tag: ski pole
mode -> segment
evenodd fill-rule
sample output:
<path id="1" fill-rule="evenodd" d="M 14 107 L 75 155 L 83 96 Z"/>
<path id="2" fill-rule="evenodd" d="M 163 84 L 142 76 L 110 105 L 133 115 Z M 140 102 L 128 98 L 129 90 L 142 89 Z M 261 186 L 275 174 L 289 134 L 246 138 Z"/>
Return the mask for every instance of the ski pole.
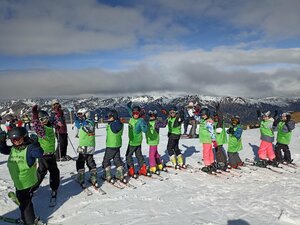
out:
<path id="1" fill-rule="evenodd" d="M 77 151 L 76 151 L 72 142 L 69 136 L 68 135 L 68 139 L 71 145 L 73 150 L 74 150 L 76 157 L 77 155 Z"/>

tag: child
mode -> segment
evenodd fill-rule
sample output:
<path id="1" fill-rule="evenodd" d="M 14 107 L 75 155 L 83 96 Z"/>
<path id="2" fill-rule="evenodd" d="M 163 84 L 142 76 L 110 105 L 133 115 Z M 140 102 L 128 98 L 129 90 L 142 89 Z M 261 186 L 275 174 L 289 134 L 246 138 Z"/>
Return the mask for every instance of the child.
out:
<path id="1" fill-rule="evenodd" d="M 163 170 L 164 168 L 160 158 L 160 156 L 157 150 L 157 149 L 159 142 L 159 129 L 162 128 L 166 127 L 167 123 L 168 122 L 163 122 L 157 119 L 157 112 L 155 109 L 154 111 L 150 110 L 148 112 L 149 117 L 148 126 L 148 130 L 146 134 L 146 139 L 147 143 L 149 146 L 149 158 L 150 172 L 153 173 L 159 174 L 159 170 Z"/>
<path id="2" fill-rule="evenodd" d="M 109 182 L 114 183 L 113 176 L 112 178 L 111 171 L 111 165 L 110 161 L 113 160 L 116 167 L 116 169 L 115 178 L 121 181 L 122 182 L 126 183 L 127 181 L 124 177 L 124 171 L 123 164 L 122 160 L 120 156 L 120 149 L 122 145 L 123 124 L 120 120 L 117 111 L 113 109 L 108 112 L 108 124 L 106 128 L 106 148 L 105 153 L 102 164 L 104 171 L 105 175 L 104 178 Z"/>
<path id="3" fill-rule="evenodd" d="M 278 119 L 274 121 L 273 126 L 274 130 L 276 127 L 278 131 L 277 136 L 277 142 L 275 146 L 275 150 L 276 160 L 277 162 L 285 164 L 289 164 L 292 163 L 291 154 L 288 146 L 290 143 L 292 135 L 292 130 L 295 129 L 295 123 L 291 118 L 291 114 L 287 112 L 281 115 L 281 120 L 279 117 Z M 281 149 L 282 151 L 283 149 L 284 157 L 282 157 Z"/>
<path id="4" fill-rule="evenodd" d="M 28 136 L 27 128 L 21 127 L 15 127 L 10 131 L 8 136 L 11 141 L 13 145 L 11 146 L 7 146 L 6 141 L 6 135 L 4 131 L 1 132 L 0 137 L 0 152 L 9 156 L 7 163 L 10 175 L 14 183 L 16 190 L 16 196 L 20 204 L 19 208 L 21 212 L 21 218 L 24 224 L 39 224 L 38 219 L 35 215 L 32 199 L 33 193 L 35 189 L 36 185 L 38 181 L 36 159 L 43 157 L 43 150 L 38 142 L 32 142 Z"/>
<path id="5" fill-rule="evenodd" d="M 130 119 L 128 125 L 128 130 L 129 142 L 128 147 L 126 153 L 126 159 L 128 170 L 129 176 L 133 177 L 137 176 L 134 169 L 134 164 L 132 156 L 134 152 L 137 158 L 139 166 L 139 169 L 138 174 L 141 175 L 149 176 L 150 174 L 146 166 L 142 153 L 141 146 L 143 137 L 141 132 L 146 133 L 148 129 L 147 125 L 144 119 L 142 118 L 143 114 L 142 110 L 139 106 L 135 106 L 131 108 L 131 103 L 130 101 L 127 105 L 128 109 L 129 112 L 132 117 Z"/>
<path id="6" fill-rule="evenodd" d="M 242 140 L 241 138 L 243 130 L 242 129 L 240 123 L 240 117 L 238 116 L 233 116 L 235 117 L 231 118 L 231 125 L 227 132 L 229 134 L 228 143 L 228 148 L 227 152 L 228 156 L 229 166 L 236 169 L 243 165 L 243 163 L 239 156 L 239 154 L 238 152 L 242 150 L 243 146 L 242 145 Z"/>
<path id="7" fill-rule="evenodd" d="M 272 128 L 274 120 L 270 117 L 272 112 L 268 111 L 264 113 L 262 115 L 258 109 L 257 113 L 260 123 L 261 143 L 258 151 L 258 155 L 260 160 L 257 164 L 258 166 L 265 167 L 269 164 L 273 165 L 274 166 L 278 166 L 278 164 L 275 159 L 274 148 L 273 150 L 274 133 Z M 267 159 L 268 160 L 270 161 L 268 163 Z"/>
<path id="8" fill-rule="evenodd" d="M 216 111 L 214 115 L 214 129 L 216 138 L 217 146 L 215 149 L 216 157 L 216 168 L 225 171 L 227 170 L 227 158 L 225 153 L 223 149 L 223 145 L 227 143 L 227 137 L 226 133 L 225 126 L 222 114 L 220 112 Z"/>
<path id="9" fill-rule="evenodd" d="M 169 116 L 167 120 L 168 122 L 168 139 L 167 150 L 170 157 L 170 160 L 172 164 L 175 169 L 186 168 L 184 161 L 183 154 L 182 156 L 181 151 L 179 148 L 179 141 L 181 134 L 181 126 L 184 120 L 184 113 L 182 110 L 178 111 L 176 106 L 172 106 L 169 111 Z"/>
<path id="10" fill-rule="evenodd" d="M 88 169 L 89 167 L 90 175 L 90 182 L 93 186 L 98 187 L 97 178 L 97 172 L 95 160 L 94 161 L 93 155 L 95 151 L 95 129 L 94 122 L 93 120 L 89 118 L 90 114 L 86 109 L 80 109 L 77 114 L 78 118 L 83 120 L 82 121 L 81 126 L 79 130 L 79 145 L 77 150 L 79 154 L 77 159 L 76 162 L 76 167 L 78 174 L 78 181 L 80 185 L 84 187 L 85 185 L 85 164 L 86 162 Z"/>
<path id="11" fill-rule="evenodd" d="M 40 110 L 38 112 L 38 106 L 36 105 L 32 107 L 32 112 L 33 116 L 32 119 L 33 123 L 33 127 L 38 137 L 38 142 L 40 143 L 41 147 L 44 151 L 43 157 L 39 158 L 38 163 L 39 161 L 38 174 L 38 182 L 37 187 L 41 184 L 48 170 L 50 174 L 50 187 L 52 191 L 51 196 L 56 199 L 57 194 L 57 190 L 59 186 L 60 182 L 60 172 L 57 166 L 55 151 L 55 134 L 52 126 L 49 120 L 49 115 L 46 111 Z"/>
<path id="12" fill-rule="evenodd" d="M 210 117 L 210 110 L 205 107 L 201 109 L 200 114 L 201 120 L 200 118 L 199 131 L 199 137 L 200 141 L 203 145 L 203 160 L 205 165 L 206 166 L 202 168 L 202 171 L 207 173 L 211 173 L 215 171 L 214 164 L 214 156 L 212 148 L 212 143 L 214 148 L 217 148 L 217 144 L 215 134 L 214 132 L 213 121 Z"/>

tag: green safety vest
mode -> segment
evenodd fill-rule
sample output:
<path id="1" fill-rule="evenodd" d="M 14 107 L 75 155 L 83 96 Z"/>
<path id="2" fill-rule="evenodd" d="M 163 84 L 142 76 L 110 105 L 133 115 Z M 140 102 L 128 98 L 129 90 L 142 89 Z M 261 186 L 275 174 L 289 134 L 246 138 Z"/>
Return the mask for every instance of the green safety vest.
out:
<path id="1" fill-rule="evenodd" d="M 41 147 L 44 151 L 44 153 L 54 153 L 55 151 L 55 135 L 54 131 L 52 127 L 44 126 L 45 132 L 45 137 L 43 138 L 39 137 L 38 139 L 38 143 L 39 141 Z"/>
<path id="2" fill-rule="evenodd" d="M 291 140 L 292 134 L 292 132 L 286 132 L 288 133 L 283 132 L 283 129 L 285 125 L 285 122 L 284 121 L 280 121 L 278 124 L 278 125 L 277 142 L 281 144 L 289 145 Z"/>
<path id="3" fill-rule="evenodd" d="M 88 133 L 84 131 L 82 127 L 79 130 L 79 146 L 82 147 L 95 147 L 95 133 Z M 91 120 L 88 121 L 88 122 L 93 124 L 94 126 L 94 122 Z"/>
<path id="4" fill-rule="evenodd" d="M 216 137 L 216 141 L 218 145 L 222 145 L 227 143 L 227 136 L 225 128 L 224 122 L 222 122 L 222 132 L 220 133 L 216 133 L 216 129 L 215 128 L 214 130 Z M 216 126 L 218 122 L 214 122 L 214 127 L 216 128 Z"/>
<path id="5" fill-rule="evenodd" d="M 274 135 L 273 131 L 269 128 L 269 124 L 272 123 L 273 123 L 273 122 L 269 120 L 265 121 L 262 120 L 260 124 L 260 131 L 262 136 L 274 137 Z"/>
<path id="6" fill-rule="evenodd" d="M 228 147 L 227 151 L 230 152 L 234 153 L 235 152 L 241 151 L 243 149 L 242 142 L 242 138 L 238 139 L 232 134 L 229 134 L 228 143 Z M 241 126 L 239 125 L 233 129 L 235 132 L 237 128 Z"/>
<path id="7" fill-rule="evenodd" d="M 199 129 L 199 137 L 200 143 L 212 143 L 211 134 L 208 130 L 206 126 L 207 120 L 202 119 L 200 120 Z"/>
<path id="8" fill-rule="evenodd" d="M 156 131 L 155 126 L 156 121 L 154 120 L 150 121 L 149 120 L 148 130 L 146 134 L 146 140 L 148 145 L 153 146 L 157 146 L 159 143 L 160 138 L 159 137 L 159 133 Z"/>
<path id="9" fill-rule="evenodd" d="M 176 117 L 172 117 L 168 118 L 168 132 L 172 134 L 179 135 L 181 135 L 181 124 L 180 126 L 174 127 L 174 122 L 175 124 Z"/>
<path id="10" fill-rule="evenodd" d="M 27 150 L 27 146 L 24 150 L 19 150 L 12 146 L 11 150 L 7 163 L 7 164 L 9 171 L 11 177 L 17 190 L 23 190 L 31 187 L 34 185 L 38 182 L 36 164 L 30 167 L 28 165 L 26 158 Z"/>
<path id="11" fill-rule="evenodd" d="M 122 146 L 122 141 L 123 127 L 118 133 L 114 133 L 111 129 L 110 125 L 109 123 L 106 127 L 106 134 L 107 132 L 106 139 L 106 147 L 113 148 L 118 148 Z"/>
<path id="12" fill-rule="evenodd" d="M 142 132 L 138 133 L 135 132 L 135 129 L 137 122 L 140 120 L 138 119 L 131 118 L 129 121 L 128 126 L 129 126 L 128 128 L 129 144 L 131 146 L 137 146 L 141 145 L 143 137 L 142 134 Z"/>

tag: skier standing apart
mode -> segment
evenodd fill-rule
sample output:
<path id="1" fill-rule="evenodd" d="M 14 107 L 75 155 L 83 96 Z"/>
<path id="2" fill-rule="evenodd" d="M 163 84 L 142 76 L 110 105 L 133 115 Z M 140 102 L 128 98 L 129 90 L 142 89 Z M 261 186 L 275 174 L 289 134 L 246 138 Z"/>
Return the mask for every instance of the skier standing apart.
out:
<path id="1" fill-rule="evenodd" d="M 6 141 L 6 134 L 3 130 L 0 134 L 0 152 L 3 154 L 9 155 L 7 163 L 8 169 L 13 182 L 16 189 L 16 196 L 19 202 L 19 208 L 21 212 L 21 218 L 24 223 L 28 225 L 39 224 L 44 224 L 39 222 L 39 219 L 35 215 L 32 199 L 33 193 L 35 190 L 36 185 L 38 181 L 36 159 L 43 157 L 43 150 L 38 142 L 33 142 L 28 136 L 28 132 L 26 128 L 22 127 L 14 127 L 9 133 L 8 137 L 13 145 L 11 146 L 7 146 Z"/>
<path id="2" fill-rule="evenodd" d="M 162 128 L 166 127 L 167 123 L 167 121 L 162 121 L 157 119 L 157 111 L 155 110 L 150 110 L 148 111 L 149 121 L 147 122 L 148 126 L 148 130 L 146 134 L 146 139 L 147 143 L 149 146 L 149 158 L 150 172 L 153 173 L 159 174 L 159 170 L 160 171 L 164 170 L 164 168 L 158 152 L 159 136 L 159 129 Z"/>
<path id="3" fill-rule="evenodd" d="M 55 153 L 55 134 L 52 126 L 49 120 L 49 115 L 46 111 L 42 110 L 38 110 L 38 106 L 36 105 L 32 107 L 32 115 L 33 128 L 36 133 L 38 137 L 38 141 L 41 147 L 44 151 L 43 157 L 38 159 L 39 166 L 37 172 L 38 177 L 38 181 L 37 186 L 41 184 L 48 170 L 50 174 L 50 187 L 52 191 L 51 196 L 52 198 L 56 198 L 58 189 L 60 182 L 60 172 L 57 166 L 56 158 Z"/>
<path id="4" fill-rule="evenodd" d="M 58 100 L 54 99 L 53 101 L 52 99 L 52 110 L 50 118 L 50 121 L 55 129 L 55 133 L 58 141 L 57 146 L 56 153 L 56 157 L 58 161 L 66 161 L 71 159 L 71 157 L 67 155 L 68 137 L 67 127 L 65 119 L 64 113 Z"/>
<path id="5" fill-rule="evenodd" d="M 277 162 L 285 164 L 289 164 L 293 161 L 291 158 L 291 153 L 288 146 L 290 143 L 292 135 L 292 130 L 296 129 L 295 128 L 295 123 L 291 118 L 291 114 L 287 112 L 286 112 L 281 115 L 281 119 L 280 117 L 274 121 L 273 125 L 273 129 L 277 129 L 277 142 L 275 146 L 275 150 L 276 160 Z M 282 150 L 284 154 L 283 158 L 282 155 L 281 150 Z"/>
<path id="6" fill-rule="evenodd" d="M 134 177 L 136 178 L 137 176 L 134 168 L 134 164 L 132 156 L 134 152 L 137 158 L 139 166 L 139 170 L 138 173 L 139 175 L 150 176 L 151 174 L 149 173 L 143 157 L 142 152 L 141 146 L 143 137 L 141 133 L 146 133 L 148 129 L 147 125 L 145 121 L 142 117 L 143 113 L 140 106 L 133 106 L 132 108 L 132 102 L 129 102 L 127 105 L 128 110 L 130 115 L 132 116 L 129 121 L 128 126 L 128 130 L 129 142 L 128 147 L 126 153 L 126 159 L 128 170 L 128 172 L 129 176 Z"/>
<path id="7" fill-rule="evenodd" d="M 203 172 L 210 173 L 215 172 L 214 161 L 214 154 L 212 148 L 212 144 L 214 148 L 217 148 L 218 144 L 217 144 L 213 125 L 213 121 L 210 117 L 210 111 L 207 107 L 203 107 L 200 112 L 200 116 L 199 133 L 199 137 L 200 141 L 203 145 L 203 157 L 204 165 L 205 165 L 202 169 Z"/>
<path id="8" fill-rule="evenodd" d="M 113 160 L 116 167 L 115 178 L 121 181 L 121 182 L 126 183 L 127 181 L 124 176 L 124 169 L 122 160 L 120 154 L 120 149 L 122 145 L 123 124 L 120 120 L 118 114 L 119 113 L 115 110 L 113 109 L 108 112 L 108 123 L 106 129 L 106 148 L 102 164 L 102 166 L 104 170 L 104 179 L 109 182 L 114 183 L 115 181 L 113 178 L 111 171 L 111 162 L 109 161 Z"/>
<path id="9" fill-rule="evenodd" d="M 259 162 L 257 162 L 257 166 L 264 167 L 265 167 L 269 164 L 274 166 L 278 166 L 278 162 L 275 161 L 275 156 L 273 147 L 274 135 L 273 128 L 273 123 L 274 121 L 272 117 L 271 119 L 271 113 L 272 112 L 268 111 L 264 113 L 261 113 L 260 110 L 257 110 L 257 115 L 260 122 L 261 143 L 260 144 L 259 151 L 258 149 Z"/>
<path id="10" fill-rule="evenodd" d="M 169 111 L 168 124 L 168 137 L 167 150 L 170 157 L 170 160 L 172 164 L 175 169 L 186 168 L 186 167 L 183 156 L 180 149 L 179 148 L 179 142 L 181 134 L 181 126 L 184 120 L 184 114 L 183 110 L 178 111 L 177 107 L 176 106 L 172 106 Z"/>
<path id="11" fill-rule="evenodd" d="M 227 131 L 228 135 L 229 133 L 228 143 L 228 147 L 227 151 L 229 164 L 229 168 L 231 168 L 238 169 L 241 165 L 242 167 L 243 163 L 239 156 L 239 154 L 238 152 L 242 150 L 243 146 L 242 145 L 242 140 L 241 138 L 243 130 L 240 124 L 240 117 L 236 115 L 237 116 L 232 117 L 231 120 L 231 125 Z"/>
<path id="12" fill-rule="evenodd" d="M 217 146 L 215 149 L 216 159 L 216 165 L 217 169 L 219 169 L 225 171 L 227 170 L 227 158 L 223 148 L 223 145 L 227 143 L 227 136 L 226 132 L 225 125 L 222 113 L 220 113 L 218 108 L 217 106 L 217 110 L 214 114 L 214 129 L 216 138 Z"/>
<path id="13" fill-rule="evenodd" d="M 91 113 L 87 111 L 89 110 L 83 108 L 78 110 L 77 115 L 82 121 L 81 126 L 79 130 L 79 145 L 77 150 L 79 154 L 78 157 L 76 161 L 76 169 L 78 173 L 77 181 L 78 181 L 80 185 L 84 187 L 85 185 L 85 162 L 90 172 L 90 182 L 93 186 L 98 187 L 97 178 L 97 172 L 95 160 L 94 161 L 93 155 L 95 151 L 95 128 L 93 119 L 89 118 Z"/>

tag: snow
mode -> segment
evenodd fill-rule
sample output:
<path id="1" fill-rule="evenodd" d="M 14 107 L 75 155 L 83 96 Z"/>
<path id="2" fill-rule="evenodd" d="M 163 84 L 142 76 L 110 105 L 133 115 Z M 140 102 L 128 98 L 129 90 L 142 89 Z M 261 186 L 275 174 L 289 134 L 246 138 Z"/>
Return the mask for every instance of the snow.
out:
<path id="1" fill-rule="evenodd" d="M 108 184 L 102 184 L 102 189 L 106 191 L 108 195 L 101 195 L 94 192 L 92 196 L 87 196 L 72 179 L 70 173 L 75 172 L 75 161 L 58 162 L 61 173 L 61 185 L 59 191 L 57 205 L 53 208 L 48 207 L 50 190 L 47 176 L 33 198 L 36 214 L 52 223 L 60 223 L 64 225 L 128 224 L 190 224 L 213 225 L 264 225 L 268 224 L 277 225 L 300 225 L 300 170 L 288 167 L 280 174 L 260 168 L 256 171 L 234 171 L 234 176 L 226 175 L 213 176 L 200 172 L 191 173 L 180 171 L 170 170 L 170 173 L 163 173 L 164 181 L 143 177 L 146 184 L 144 185 L 135 180 L 130 181 L 137 189 L 126 188 L 122 190 L 115 188 Z M 9 176 L 6 164 L 7 156 L 0 154 L 0 215 L 19 217 L 19 210 L 7 196 L 8 192 L 14 188 Z M 197 139 L 182 139 L 179 144 L 188 164 L 197 167 L 201 166 L 197 162 L 202 160 L 202 147 Z M 240 154 L 242 158 L 253 158 L 258 148 L 260 142 L 258 129 L 244 131 L 243 138 L 244 149 Z M 98 167 L 99 177 L 102 172 L 101 164 L 105 149 L 105 125 L 101 124 L 96 131 L 96 141 L 97 145 L 95 158 Z M 294 159 L 299 165 L 300 155 L 299 143 L 300 137 L 300 126 L 299 123 L 294 131 L 290 148 Z M 165 161 L 169 159 L 165 151 L 167 143 L 167 129 L 162 129 L 159 151 Z M 121 154 L 124 158 L 128 141 L 127 134 L 127 126 L 125 126 Z M 74 132 L 69 125 L 69 135 L 75 149 L 79 140 L 74 137 Z M 68 149 L 68 155 L 76 156 L 70 143 Z M 143 152 L 146 157 L 148 153 L 148 147 L 144 141 L 143 146 Z"/>

